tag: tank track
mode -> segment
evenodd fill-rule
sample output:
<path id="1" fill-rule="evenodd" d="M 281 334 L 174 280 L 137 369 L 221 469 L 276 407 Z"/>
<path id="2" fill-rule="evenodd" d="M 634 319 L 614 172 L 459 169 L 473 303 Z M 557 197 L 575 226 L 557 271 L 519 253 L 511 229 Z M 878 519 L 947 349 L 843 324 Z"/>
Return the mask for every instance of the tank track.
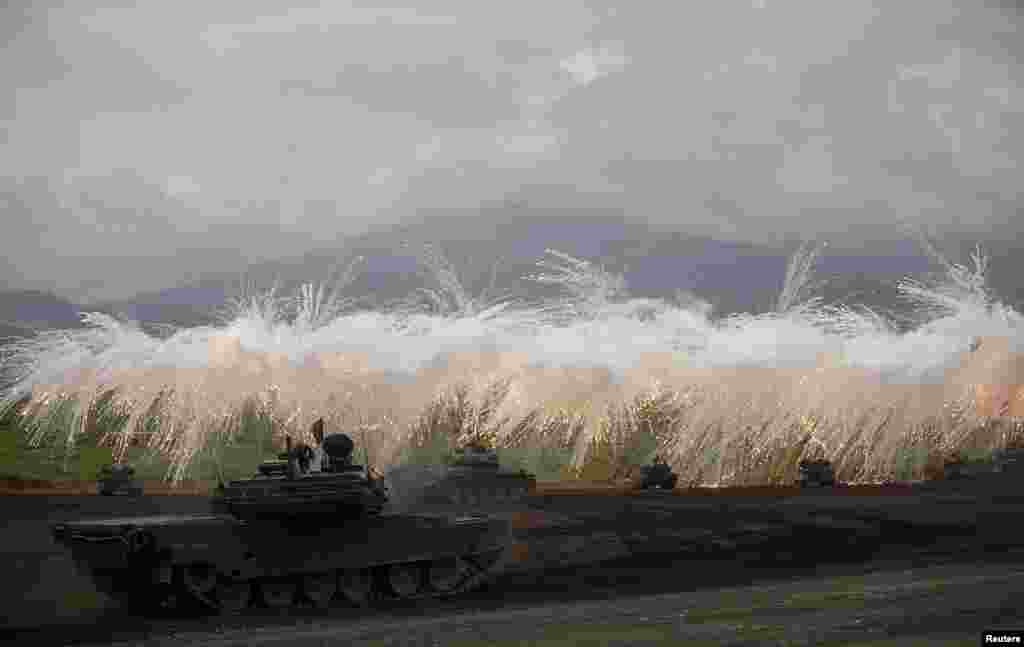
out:
<path id="1" fill-rule="evenodd" d="M 434 562 L 418 562 L 398 563 L 346 571 L 341 570 L 305 575 L 324 577 L 337 583 L 337 587 L 320 601 L 306 592 L 302 575 L 273 578 L 260 578 L 232 583 L 246 590 L 245 602 L 222 603 L 223 581 L 210 569 L 210 576 L 215 581 L 189 575 L 190 567 L 183 566 L 165 567 L 164 582 L 153 586 L 113 586 L 107 582 L 96 581 L 98 589 L 121 603 L 128 609 L 140 615 L 188 614 L 239 615 L 255 609 L 328 608 L 339 606 L 368 607 L 392 601 L 408 601 L 451 598 L 477 590 L 492 577 L 491 569 L 501 557 L 502 549 L 485 553 L 460 556 L 455 563 L 463 567 L 449 587 L 439 588 L 431 583 L 428 573 Z M 346 574 L 364 576 L 368 585 L 363 599 L 353 599 L 342 590 L 341 579 Z M 403 570 L 416 574 L 415 590 L 398 591 L 389 576 Z M 160 573 L 153 573 L 153 580 L 160 579 Z"/>

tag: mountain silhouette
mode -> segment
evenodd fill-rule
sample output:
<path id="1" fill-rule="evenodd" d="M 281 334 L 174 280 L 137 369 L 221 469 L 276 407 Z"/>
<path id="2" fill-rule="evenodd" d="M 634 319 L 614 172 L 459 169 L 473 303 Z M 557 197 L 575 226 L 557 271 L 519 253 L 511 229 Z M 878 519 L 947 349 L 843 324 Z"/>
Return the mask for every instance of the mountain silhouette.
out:
<path id="1" fill-rule="evenodd" d="M 439 289 L 438 279 L 423 262 L 429 247 L 446 259 L 469 295 L 512 296 L 536 300 L 557 293 L 553 288 L 522 280 L 524 276 L 538 273 L 537 263 L 549 248 L 586 260 L 625 277 L 631 297 L 674 298 L 679 292 L 693 294 L 711 304 L 716 317 L 736 313 L 761 313 L 773 310 L 785 277 L 787 261 L 800 241 L 772 246 L 724 241 L 694 236 L 609 213 L 560 210 L 537 213 L 509 205 L 482 217 L 478 211 L 435 214 L 339 241 L 299 256 L 254 264 L 230 274 L 208 274 L 197 281 L 112 302 L 78 305 L 44 292 L 18 291 L 0 292 L 0 324 L 5 336 L 20 336 L 40 328 L 80 327 L 79 311 L 98 311 L 139 322 L 152 333 L 151 323 L 187 327 L 216 323 L 229 313 L 225 304 L 246 291 L 260 293 L 276 286 L 279 295 L 290 296 L 304 283 L 328 283 L 359 257 L 354 279 L 342 293 L 371 307 L 384 307 L 423 289 Z M 903 309 L 895 283 L 906 276 L 918 277 L 941 270 L 912 239 L 861 240 L 830 241 L 817 262 L 814 278 L 819 289 L 812 294 L 826 301 L 862 304 L 886 312 Z M 1009 243 L 988 240 L 994 288 L 1007 303 L 1018 304 L 1024 299 L 1024 288 L 1015 280 L 1017 264 Z M 949 240 L 945 246 L 956 262 L 968 258 L 972 244 L 965 237 Z"/>

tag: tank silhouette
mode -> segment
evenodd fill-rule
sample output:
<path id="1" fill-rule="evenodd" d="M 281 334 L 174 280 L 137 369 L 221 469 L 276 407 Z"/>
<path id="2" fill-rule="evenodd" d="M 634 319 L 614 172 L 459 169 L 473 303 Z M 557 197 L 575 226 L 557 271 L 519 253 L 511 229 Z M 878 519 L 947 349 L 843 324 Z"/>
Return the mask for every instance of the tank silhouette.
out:
<path id="1" fill-rule="evenodd" d="M 456 453 L 447 468 L 445 475 L 435 483 L 424 489 L 420 501 L 429 504 L 451 504 L 475 506 L 519 500 L 536 488 L 536 477 L 522 470 L 516 471 L 505 470 L 500 467 L 497 452 L 479 443 L 469 443 Z"/>
<path id="2" fill-rule="evenodd" d="M 998 448 L 986 459 L 966 460 L 962 457 L 956 457 L 944 463 L 942 479 L 950 481 L 994 482 L 1005 481 L 1007 477 L 1014 478 L 1020 476 L 1020 467 L 1024 462 L 1024 448 L 1011 448 Z"/>
<path id="3" fill-rule="evenodd" d="M 799 474 L 798 483 L 801 488 L 813 487 L 833 487 L 836 483 L 833 467 L 830 461 L 822 459 L 820 460 L 801 460 L 798 466 Z"/>
<path id="4" fill-rule="evenodd" d="M 97 482 L 97 493 L 106 496 L 141 496 L 143 492 L 143 487 L 134 477 L 134 468 L 124 464 L 111 464 L 101 468 Z"/>
<path id="5" fill-rule="evenodd" d="M 640 472 L 639 489 L 674 489 L 678 479 L 677 475 L 674 473 L 666 462 L 656 455 L 651 464 L 642 466 Z"/>
<path id="6" fill-rule="evenodd" d="M 251 606 L 283 607 L 298 604 L 326 607 L 339 598 L 360 606 L 382 597 L 399 598 L 447 597 L 472 589 L 483 583 L 509 541 L 509 521 L 482 515 L 401 514 L 381 512 L 388 496 L 363 467 L 351 464 L 352 440 L 340 433 L 324 438 L 322 420 L 312 429 L 319 445 L 290 447 L 278 460 L 261 463 L 257 476 L 224 484 L 212 500 L 212 513 L 87 519 L 52 525 L 53 538 L 70 552 L 78 570 L 90 578 L 98 589 L 136 612 L 149 613 L 171 608 L 238 614 Z"/>

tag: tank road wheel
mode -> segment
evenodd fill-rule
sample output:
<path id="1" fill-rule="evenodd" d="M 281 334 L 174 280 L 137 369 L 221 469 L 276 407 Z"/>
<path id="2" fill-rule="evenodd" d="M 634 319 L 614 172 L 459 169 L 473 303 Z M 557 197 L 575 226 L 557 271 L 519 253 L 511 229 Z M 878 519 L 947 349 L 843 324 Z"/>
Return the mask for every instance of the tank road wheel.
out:
<path id="1" fill-rule="evenodd" d="M 92 574 L 89 578 L 96 590 L 111 598 L 128 613 L 146 616 L 158 614 L 162 611 L 161 604 L 164 598 L 168 597 L 170 587 L 154 587 L 146 580 L 114 575 Z"/>
<path id="2" fill-rule="evenodd" d="M 410 598 L 414 596 L 423 588 L 424 570 L 422 564 L 395 564 L 388 567 L 386 571 L 386 575 L 388 586 L 392 593 L 399 598 Z"/>
<path id="3" fill-rule="evenodd" d="M 370 601 L 373 593 L 374 585 L 373 572 L 369 569 L 349 569 L 340 571 L 338 575 L 338 589 L 348 602 L 356 606 L 366 606 Z"/>
<path id="4" fill-rule="evenodd" d="M 473 571 L 470 565 L 462 558 L 455 557 L 433 561 L 428 568 L 428 583 L 432 591 L 443 594 L 447 594 L 455 592 L 461 584 L 472 575 Z"/>
<path id="5" fill-rule="evenodd" d="M 316 607 L 321 609 L 329 607 L 332 600 L 335 594 L 338 590 L 338 578 L 332 573 L 318 573 L 305 575 L 302 579 L 302 589 L 303 597 Z"/>
<path id="6" fill-rule="evenodd" d="M 261 581 L 260 586 L 263 601 L 269 608 L 278 609 L 289 607 L 293 605 L 295 601 L 297 592 L 297 588 L 295 580 L 291 578 L 274 578 Z"/>
<path id="7" fill-rule="evenodd" d="M 216 570 L 212 565 L 204 563 L 197 563 L 185 566 L 181 570 L 181 580 L 184 588 L 193 598 L 207 606 L 216 606 L 212 596 L 217 588 L 218 580 Z"/>
<path id="8" fill-rule="evenodd" d="M 504 550 L 496 550 L 490 552 L 468 556 L 463 558 L 469 565 L 471 572 L 468 578 L 462 581 L 459 586 L 459 592 L 467 592 L 479 589 L 488 579 L 490 570 L 499 560 Z"/>
<path id="9" fill-rule="evenodd" d="M 240 613 L 249 607 L 252 599 L 252 585 L 248 581 L 222 577 L 217 584 L 216 595 L 220 610 L 224 613 L 231 615 Z"/>

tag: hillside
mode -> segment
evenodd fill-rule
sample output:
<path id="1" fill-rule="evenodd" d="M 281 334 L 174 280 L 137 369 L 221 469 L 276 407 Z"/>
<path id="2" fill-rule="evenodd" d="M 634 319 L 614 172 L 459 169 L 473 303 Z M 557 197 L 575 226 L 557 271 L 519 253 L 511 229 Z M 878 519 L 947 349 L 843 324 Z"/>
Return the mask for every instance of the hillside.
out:
<path id="1" fill-rule="evenodd" d="M 76 327 L 80 325 L 78 306 L 67 300 L 47 292 L 27 290 L 0 291 L 0 336 L 30 334 L 32 329 Z"/>

